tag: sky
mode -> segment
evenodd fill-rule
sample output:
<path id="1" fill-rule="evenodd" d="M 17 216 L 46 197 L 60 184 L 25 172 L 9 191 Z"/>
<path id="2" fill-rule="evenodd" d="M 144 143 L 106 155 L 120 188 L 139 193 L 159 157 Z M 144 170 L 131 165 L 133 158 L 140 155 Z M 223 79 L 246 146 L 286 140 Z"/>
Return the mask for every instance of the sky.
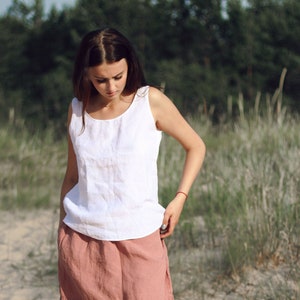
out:
<path id="1" fill-rule="evenodd" d="M 71 6 L 75 4 L 76 2 L 76 0 L 42 0 L 44 1 L 45 13 L 47 14 L 52 6 L 55 5 L 56 8 L 59 9 L 63 8 L 66 4 L 66 6 Z M 4 14 L 11 5 L 13 1 L 14 0 L 0 0 L 0 13 L 1 15 Z M 22 1 L 28 4 L 34 3 L 33 2 L 33 0 L 24 0 Z"/>

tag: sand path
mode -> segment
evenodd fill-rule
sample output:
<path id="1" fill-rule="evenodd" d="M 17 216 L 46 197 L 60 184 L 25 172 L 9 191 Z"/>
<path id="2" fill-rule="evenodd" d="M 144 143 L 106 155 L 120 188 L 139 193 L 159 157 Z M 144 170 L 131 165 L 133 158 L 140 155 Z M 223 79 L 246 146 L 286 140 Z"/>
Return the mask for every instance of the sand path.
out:
<path id="1" fill-rule="evenodd" d="M 56 221 L 58 216 L 57 212 L 42 210 L 29 212 L 4 212 L 0 211 L 0 230 L 1 234 L 0 243 L 0 300 L 28 300 L 39 299 L 48 300 L 59 299 L 57 290 L 56 269 L 56 246 L 55 242 L 56 238 Z"/>

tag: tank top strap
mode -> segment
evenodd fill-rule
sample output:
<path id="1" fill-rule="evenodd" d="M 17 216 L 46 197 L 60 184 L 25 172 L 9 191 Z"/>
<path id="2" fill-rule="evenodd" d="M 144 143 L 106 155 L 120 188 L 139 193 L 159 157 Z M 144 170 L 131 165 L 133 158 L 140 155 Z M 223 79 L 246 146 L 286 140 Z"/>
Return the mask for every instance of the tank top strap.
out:
<path id="1" fill-rule="evenodd" d="M 74 113 L 77 117 L 81 117 L 82 115 L 82 102 L 77 99 L 78 98 L 73 98 L 72 103 L 72 109 L 73 115 Z"/>

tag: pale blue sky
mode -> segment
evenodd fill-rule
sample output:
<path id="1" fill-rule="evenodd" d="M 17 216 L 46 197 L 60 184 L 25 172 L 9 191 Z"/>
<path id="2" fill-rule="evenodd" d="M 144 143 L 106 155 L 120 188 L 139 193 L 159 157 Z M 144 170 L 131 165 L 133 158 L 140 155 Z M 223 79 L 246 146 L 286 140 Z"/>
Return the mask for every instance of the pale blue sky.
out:
<path id="1" fill-rule="evenodd" d="M 74 5 L 76 2 L 76 0 L 44 0 L 44 4 L 46 15 L 53 4 L 54 5 L 55 5 L 57 9 L 60 9 L 64 7 L 65 5 L 70 6 Z M 2 14 L 6 12 L 7 10 L 11 5 L 13 1 L 14 0 L 0 0 L 0 14 Z M 28 4 L 34 3 L 33 2 L 33 0 L 24 0 L 22 1 Z"/>

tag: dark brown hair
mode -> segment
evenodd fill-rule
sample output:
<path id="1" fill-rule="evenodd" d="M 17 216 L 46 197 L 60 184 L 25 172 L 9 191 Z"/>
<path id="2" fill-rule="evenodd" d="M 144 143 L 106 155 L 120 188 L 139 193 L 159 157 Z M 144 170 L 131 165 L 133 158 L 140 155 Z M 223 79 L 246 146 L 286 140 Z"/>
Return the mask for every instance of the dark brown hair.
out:
<path id="1" fill-rule="evenodd" d="M 100 65 L 105 62 L 108 63 L 112 63 L 117 62 L 124 58 L 126 59 L 128 67 L 127 81 L 123 93 L 124 95 L 128 95 L 137 91 L 137 89 L 146 84 L 144 73 L 134 49 L 128 39 L 115 29 L 111 28 L 104 28 L 87 33 L 83 38 L 80 44 L 74 66 L 73 77 L 73 83 L 74 95 L 78 100 L 83 102 L 82 113 L 84 127 L 84 112 L 91 97 L 92 96 L 98 93 L 88 78 L 87 73 L 89 67 Z"/>

